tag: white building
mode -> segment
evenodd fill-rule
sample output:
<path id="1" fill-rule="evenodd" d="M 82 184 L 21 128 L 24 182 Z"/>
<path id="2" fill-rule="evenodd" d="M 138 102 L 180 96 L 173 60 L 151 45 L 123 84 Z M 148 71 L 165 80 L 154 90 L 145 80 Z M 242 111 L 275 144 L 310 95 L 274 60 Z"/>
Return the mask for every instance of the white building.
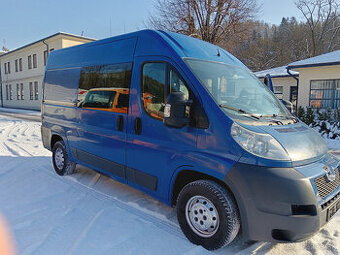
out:
<path id="1" fill-rule="evenodd" d="M 299 75 L 299 73 L 294 71 L 290 71 L 291 75 L 287 73 L 287 66 L 282 66 L 274 68 L 257 72 L 255 72 L 255 75 L 262 81 L 264 81 L 264 77 L 268 74 L 271 76 L 273 85 L 274 93 L 279 99 L 283 99 L 283 100 L 292 102 L 294 106 L 296 105 L 297 95 L 297 87 L 298 83 L 297 82 Z"/>
<path id="2" fill-rule="evenodd" d="M 289 69 L 299 72 L 298 104 L 302 106 L 309 106 L 315 108 L 328 109 L 326 108 L 335 109 L 340 109 L 340 50 L 335 51 L 292 63 L 288 65 Z"/>
<path id="3" fill-rule="evenodd" d="M 262 82 L 266 74 L 270 74 L 272 78 L 274 88 L 274 92 L 277 96 L 289 101 L 297 103 L 298 106 L 309 107 L 324 109 L 340 109 L 340 50 L 338 50 L 310 58 L 294 62 L 286 66 L 261 71 L 255 73 Z M 294 76 L 289 76 L 287 72 L 287 68 L 292 75 Z"/>
<path id="4" fill-rule="evenodd" d="M 93 41 L 94 39 L 83 37 L 61 32 L 55 34 L 6 53 L 0 54 L 0 79 L 1 83 L 0 90 L 0 106 L 3 107 L 40 110 L 42 95 L 42 84 L 45 67 L 48 56 L 48 52 L 55 50 Z"/>

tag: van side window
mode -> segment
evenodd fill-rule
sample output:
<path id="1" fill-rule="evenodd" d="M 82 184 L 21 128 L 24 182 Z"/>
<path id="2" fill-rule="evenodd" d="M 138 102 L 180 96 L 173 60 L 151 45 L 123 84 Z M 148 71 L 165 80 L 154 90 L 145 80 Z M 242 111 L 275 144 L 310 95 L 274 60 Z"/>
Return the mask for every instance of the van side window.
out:
<path id="1" fill-rule="evenodd" d="M 190 108 L 190 126 L 205 129 L 209 127 L 209 122 L 207 116 L 199 102 L 190 91 L 186 83 L 177 70 L 171 65 L 164 62 L 153 62 L 145 63 L 142 67 L 142 75 L 141 100 L 145 110 L 150 116 L 158 120 L 163 120 L 164 116 L 164 108 L 167 95 L 173 92 L 181 92 L 185 94 L 186 100 L 191 99 L 194 101 Z"/>
<path id="2" fill-rule="evenodd" d="M 169 90 L 170 93 L 182 91 L 186 95 L 186 99 L 189 99 L 189 91 L 184 81 L 176 70 L 170 65 L 166 63 L 162 62 L 158 62 L 154 63 L 147 63 L 143 65 L 142 93 L 142 100 L 145 110 L 150 116 L 159 120 L 163 120 L 164 116 L 164 109 L 166 98 Z"/>
<path id="3" fill-rule="evenodd" d="M 124 113 L 128 113 L 129 97 L 129 91 L 131 79 L 131 70 L 132 66 L 131 63 L 124 63 L 122 64 L 106 65 L 83 67 L 81 70 L 80 75 L 78 95 L 78 107 L 89 109 L 93 109 L 113 112 Z"/>
<path id="4" fill-rule="evenodd" d="M 164 116 L 165 94 L 166 89 L 165 84 L 166 86 L 166 77 L 167 63 L 147 63 L 142 66 L 143 68 L 142 88 L 141 99 L 145 110 L 150 116 L 159 120 L 162 120 Z"/>

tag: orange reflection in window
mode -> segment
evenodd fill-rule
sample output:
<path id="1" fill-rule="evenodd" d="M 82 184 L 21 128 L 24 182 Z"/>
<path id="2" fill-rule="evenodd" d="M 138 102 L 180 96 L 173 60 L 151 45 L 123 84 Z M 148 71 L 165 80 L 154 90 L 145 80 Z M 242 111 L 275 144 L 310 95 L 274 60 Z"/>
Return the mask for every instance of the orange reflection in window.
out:
<path id="1" fill-rule="evenodd" d="M 149 115 L 159 120 L 163 120 L 164 116 L 164 104 L 160 103 L 154 103 L 152 100 L 154 96 L 152 94 L 145 92 L 147 93 L 143 93 L 143 101 L 145 109 Z"/>
<path id="2" fill-rule="evenodd" d="M 95 88 L 87 91 L 85 90 L 78 90 L 78 97 L 80 100 L 79 107 L 86 109 L 92 109 L 111 112 L 122 113 L 128 113 L 129 97 L 129 89 L 121 88 Z"/>

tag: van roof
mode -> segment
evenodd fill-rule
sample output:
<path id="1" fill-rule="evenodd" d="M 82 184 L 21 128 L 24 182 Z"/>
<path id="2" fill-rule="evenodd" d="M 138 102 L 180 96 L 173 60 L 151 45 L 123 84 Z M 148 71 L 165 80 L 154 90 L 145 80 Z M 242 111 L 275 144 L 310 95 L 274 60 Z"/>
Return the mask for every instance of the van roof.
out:
<path id="1" fill-rule="evenodd" d="M 134 56 L 161 55 L 176 58 L 193 58 L 221 62 L 245 67 L 241 62 L 225 50 L 220 47 L 198 39 L 180 34 L 158 30 L 150 30 L 148 29 L 104 39 L 54 51 L 51 54 L 47 64 L 46 69 L 73 67 L 101 64 L 106 61 L 110 63 L 113 57 L 117 63 L 132 62 Z M 95 50 L 99 47 L 105 48 L 106 52 Z M 116 42 L 114 46 L 110 46 L 110 42 Z"/>

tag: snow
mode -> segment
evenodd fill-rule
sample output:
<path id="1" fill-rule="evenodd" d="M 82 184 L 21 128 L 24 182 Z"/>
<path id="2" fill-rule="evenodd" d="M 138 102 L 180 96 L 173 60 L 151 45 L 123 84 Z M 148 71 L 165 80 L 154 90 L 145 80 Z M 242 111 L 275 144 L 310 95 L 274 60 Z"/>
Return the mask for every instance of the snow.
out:
<path id="1" fill-rule="evenodd" d="M 263 78 L 268 74 L 270 74 L 272 78 L 279 77 L 286 77 L 290 75 L 287 72 L 287 66 L 281 66 L 279 67 L 278 67 L 270 69 L 260 71 L 253 73 L 259 78 Z M 297 76 L 299 75 L 299 72 L 294 71 L 290 71 L 292 75 Z"/>
<path id="2" fill-rule="evenodd" d="M 19 253 L 27 255 L 32 254 L 163 254 L 316 254 L 340 254 L 340 213 L 334 216 L 331 222 L 310 239 L 304 242 L 283 244 L 260 242 L 251 243 L 243 242 L 239 237 L 229 246 L 214 252 L 210 252 L 199 246 L 191 244 L 182 233 L 177 223 L 175 210 L 134 189 L 81 166 L 77 166 L 76 174 L 65 177 L 61 177 L 55 174 L 51 162 L 51 153 L 42 147 L 40 133 L 40 123 L 0 115 L 0 211 L 7 220 L 13 234 Z"/>
<path id="3" fill-rule="evenodd" d="M 5 112 L 10 113 L 16 113 L 20 114 L 31 115 L 40 116 L 40 111 L 29 110 L 25 109 L 9 108 L 1 108 L 0 106 L 0 112 L 7 113 Z"/>
<path id="4" fill-rule="evenodd" d="M 1 108 L 0 106 L 0 114 L 13 117 L 19 117 L 24 119 L 36 121 L 40 121 L 41 119 L 41 115 L 40 111 L 36 111 L 23 109 L 7 108 Z"/>
<path id="5" fill-rule="evenodd" d="M 306 59 L 294 62 L 289 64 L 288 66 L 292 68 L 298 68 L 299 66 L 314 65 L 337 63 L 340 64 L 340 50 L 336 50 L 336 51 L 331 52 L 313 57 Z"/>

